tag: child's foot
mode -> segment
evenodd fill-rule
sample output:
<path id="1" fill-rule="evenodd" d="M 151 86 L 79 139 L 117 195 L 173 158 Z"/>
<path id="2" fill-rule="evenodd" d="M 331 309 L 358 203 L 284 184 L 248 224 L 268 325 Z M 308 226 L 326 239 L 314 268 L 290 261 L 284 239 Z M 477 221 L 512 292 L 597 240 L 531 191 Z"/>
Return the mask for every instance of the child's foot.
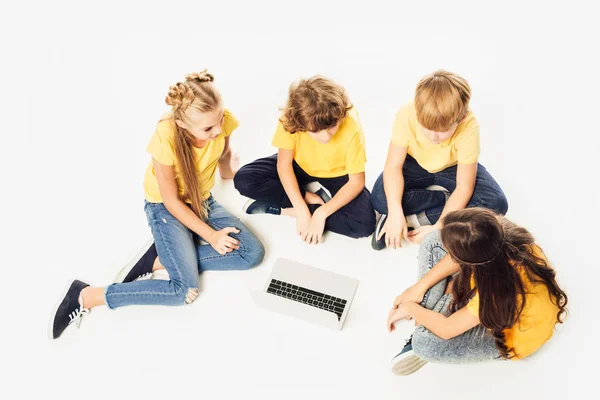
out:
<path id="1" fill-rule="evenodd" d="M 78 328 L 84 315 L 89 314 L 89 309 L 82 307 L 81 291 L 90 285 L 78 280 L 74 280 L 68 288 L 66 293 L 54 311 L 51 316 L 48 335 L 50 339 L 57 339 L 62 333 L 71 323 L 75 322 Z"/>
<path id="2" fill-rule="evenodd" d="M 321 205 L 325 203 L 324 199 L 317 193 L 307 192 L 305 192 L 304 199 L 307 205 Z"/>
<path id="3" fill-rule="evenodd" d="M 407 341 L 401 352 L 392 359 L 391 364 L 391 369 L 394 374 L 404 376 L 412 374 L 425 365 L 428 361 L 423 360 L 416 355 L 414 353 L 412 346 L 412 335 Z"/>
<path id="4" fill-rule="evenodd" d="M 379 240 L 378 237 L 384 225 L 387 218 L 387 214 L 380 214 L 376 222 L 376 228 L 372 236 L 371 245 L 374 250 L 378 251 L 383 249 L 386 247 L 385 238 L 385 233 Z"/>
<path id="5" fill-rule="evenodd" d="M 157 251 L 153 239 L 150 239 L 142 248 L 138 254 L 126 265 L 118 273 L 114 281 L 116 283 L 124 283 L 137 281 L 151 279 L 154 262 L 157 257 Z"/>
<path id="6" fill-rule="evenodd" d="M 243 207 L 243 211 L 248 214 L 266 214 L 281 215 L 281 208 L 273 206 L 265 202 L 251 199 L 249 199 Z"/>

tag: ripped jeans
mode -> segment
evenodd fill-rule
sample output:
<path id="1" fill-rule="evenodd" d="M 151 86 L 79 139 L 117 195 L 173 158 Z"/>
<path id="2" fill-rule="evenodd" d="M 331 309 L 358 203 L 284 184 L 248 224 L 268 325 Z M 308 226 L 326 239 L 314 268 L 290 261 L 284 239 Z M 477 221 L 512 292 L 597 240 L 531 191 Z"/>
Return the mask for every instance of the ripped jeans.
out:
<path id="1" fill-rule="evenodd" d="M 222 256 L 209 245 L 200 244 L 201 238 L 186 227 L 167 210 L 163 203 L 146 203 L 144 208 L 155 242 L 157 253 L 162 264 L 168 272 L 170 280 L 145 280 L 126 283 L 116 283 L 107 287 L 105 293 L 106 304 L 110 309 L 130 305 L 159 305 L 174 306 L 190 303 L 198 296 L 198 273 L 207 270 L 242 270 L 251 268 L 259 264 L 264 256 L 264 246 L 244 224 L 215 201 L 211 195 L 207 200 L 209 211 L 207 222 L 213 229 L 218 230 L 231 226 L 236 228 L 241 232 L 229 234 L 239 241 L 239 248 Z"/>

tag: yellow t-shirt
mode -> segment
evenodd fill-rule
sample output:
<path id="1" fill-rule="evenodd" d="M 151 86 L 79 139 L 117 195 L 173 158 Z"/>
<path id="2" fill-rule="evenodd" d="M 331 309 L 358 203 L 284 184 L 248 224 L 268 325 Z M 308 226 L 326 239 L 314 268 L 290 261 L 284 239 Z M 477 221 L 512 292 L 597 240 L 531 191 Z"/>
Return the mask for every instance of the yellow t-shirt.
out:
<path id="1" fill-rule="evenodd" d="M 222 154 L 225 144 L 225 138 L 231 134 L 239 125 L 238 121 L 229 110 L 224 110 L 224 115 L 221 134 L 211 141 L 203 148 L 194 148 L 195 165 L 201 193 L 205 193 L 204 199 L 208 198 L 214 183 L 218 160 Z M 180 198 L 184 196 L 184 183 L 176 156 L 174 138 L 176 127 L 175 121 L 171 115 L 167 114 L 160 120 L 154 133 L 146 149 L 155 160 L 164 165 L 174 166 Z M 163 202 L 161 197 L 155 172 L 151 161 L 147 167 L 144 179 L 144 186 L 145 198 L 148 202 L 157 203 Z M 184 199 L 189 203 L 189 199 Z"/>
<path id="2" fill-rule="evenodd" d="M 422 126 L 418 123 L 414 103 L 411 102 L 399 110 L 393 124 L 391 142 L 397 146 L 407 148 L 410 155 L 426 170 L 431 173 L 435 173 L 457 164 L 472 164 L 477 162 L 480 154 L 480 133 L 479 125 L 472 112 L 469 112 L 463 121 L 457 127 L 454 134 L 448 139 L 438 144 L 433 143 L 422 133 Z"/>
<path id="3" fill-rule="evenodd" d="M 532 354 L 537 350 L 547 341 L 552 337 L 557 320 L 557 316 L 559 309 L 552 301 L 547 288 L 544 284 L 532 283 L 528 278 L 524 269 L 519 267 L 519 273 L 523 282 L 526 293 L 525 298 L 526 299 L 525 306 L 518 320 L 513 327 L 504 331 L 508 349 L 513 348 L 515 353 L 515 359 L 522 359 Z M 476 316 L 479 316 L 479 295 L 477 292 L 466 306 L 469 312 Z M 533 254 L 539 257 L 545 257 L 539 247 L 533 246 Z"/>
<path id="4" fill-rule="evenodd" d="M 272 145 L 281 149 L 294 150 L 294 160 L 307 174 L 319 178 L 331 178 L 360 173 L 365 171 L 366 156 L 363 131 L 356 111 L 353 107 L 340 124 L 338 131 L 334 134 L 330 141 L 324 144 L 317 141 L 305 132 L 288 133 L 280 121 L 272 141 Z"/>

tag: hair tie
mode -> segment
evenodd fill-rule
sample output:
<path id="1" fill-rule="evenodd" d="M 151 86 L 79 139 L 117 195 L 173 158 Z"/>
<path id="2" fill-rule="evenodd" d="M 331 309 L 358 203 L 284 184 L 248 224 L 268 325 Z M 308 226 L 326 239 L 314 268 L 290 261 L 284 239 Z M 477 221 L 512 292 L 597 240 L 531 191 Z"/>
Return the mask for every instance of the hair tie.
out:
<path id="1" fill-rule="evenodd" d="M 502 252 L 504 248 L 507 243 L 507 242 L 503 237 L 503 239 L 495 255 L 489 259 L 485 261 L 479 262 L 467 262 L 459 259 L 454 256 L 454 257 L 459 263 L 469 265 L 476 266 L 480 266 L 488 264 L 498 257 Z"/>

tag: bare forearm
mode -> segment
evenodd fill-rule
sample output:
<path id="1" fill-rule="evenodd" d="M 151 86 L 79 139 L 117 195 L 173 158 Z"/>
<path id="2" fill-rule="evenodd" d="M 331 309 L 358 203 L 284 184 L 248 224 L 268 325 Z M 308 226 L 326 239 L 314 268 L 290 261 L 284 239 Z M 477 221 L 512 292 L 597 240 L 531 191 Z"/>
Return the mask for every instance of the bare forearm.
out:
<path id="1" fill-rule="evenodd" d="M 417 282 L 417 286 L 421 288 L 423 292 L 430 288 L 442 280 L 460 271 L 460 266 L 451 259 L 450 255 L 446 255 L 428 272 Z"/>
<path id="2" fill-rule="evenodd" d="M 407 313 L 420 324 L 436 335 L 441 338 L 445 338 L 448 336 L 447 331 L 447 317 L 444 315 L 434 311 L 429 310 L 414 302 L 410 302 L 405 305 Z"/>
<path id="3" fill-rule="evenodd" d="M 278 165 L 277 170 L 284 189 L 294 208 L 298 210 L 304 209 L 308 210 L 308 208 L 300 190 L 298 183 L 291 165 Z"/>
<path id="4" fill-rule="evenodd" d="M 179 221 L 189 229 L 197 234 L 205 240 L 209 239 L 216 231 L 203 221 L 192 211 L 190 207 L 180 200 L 176 199 L 164 203 L 165 206 L 170 213 Z"/>
<path id="5" fill-rule="evenodd" d="M 219 171 L 220 176 L 225 179 L 229 179 L 233 178 L 235 171 L 232 170 L 231 165 L 232 152 L 229 147 L 221 156 L 218 161 L 218 165 Z"/>
<path id="6" fill-rule="evenodd" d="M 440 226 L 442 220 L 445 215 L 453 211 L 464 209 L 469 202 L 473 194 L 473 190 L 468 188 L 463 188 L 457 187 L 455 191 L 451 194 L 448 200 L 436 225 Z"/>
<path id="7" fill-rule="evenodd" d="M 350 202 L 360 194 L 364 187 L 364 183 L 348 181 L 335 195 L 332 199 L 325 204 L 319 208 L 320 212 L 324 213 L 327 217 L 331 215 L 341 208 L 346 205 Z"/>
<path id="8" fill-rule="evenodd" d="M 386 165 L 383 176 L 384 185 L 388 209 L 388 214 L 393 214 L 401 216 L 404 216 L 402 205 L 402 199 L 404 188 L 404 181 L 402 169 Z"/>

